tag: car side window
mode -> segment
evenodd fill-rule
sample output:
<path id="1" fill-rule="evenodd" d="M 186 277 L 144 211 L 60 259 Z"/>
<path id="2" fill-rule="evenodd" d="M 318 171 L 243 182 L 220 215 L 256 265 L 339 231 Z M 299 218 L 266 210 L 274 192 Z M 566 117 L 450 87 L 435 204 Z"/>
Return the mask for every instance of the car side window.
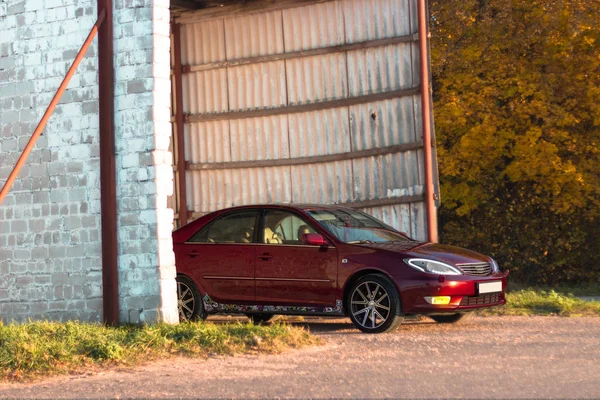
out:
<path id="1" fill-rule="evenodd" d="M 209 226 L 207 225 L 206 225 L 194 234 L 191 238 L 187 240 L 187 242 L 196 243 L 206 243 L 208 240 L 208 230 Z"/>
<path id="2" fill-rule="evenodd" d="M 304 245 L 303 240 L 304 234 L 316 232 L 314 228 L 297 215 L 288 211 L 276 210 L 266 210 L 264 220 L 263 243 L 270 244 Z"/>
<path id="3" fill-rule="evenodd" d="M 253 243 L 254 231 L 259 213 L 255 210 L 246 210 L 230 213 L 218 218 L 213 221 L 208 225 L 202 228 L 191 237 L 187 242 L 202 243 Z"/>

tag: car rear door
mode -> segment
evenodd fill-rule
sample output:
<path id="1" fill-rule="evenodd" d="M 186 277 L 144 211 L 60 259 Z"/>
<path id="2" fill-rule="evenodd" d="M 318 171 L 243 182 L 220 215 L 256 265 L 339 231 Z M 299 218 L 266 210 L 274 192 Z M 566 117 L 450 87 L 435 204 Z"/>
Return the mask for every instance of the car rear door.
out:
<path id="1" fill-rule="evenodd" d="M 253 209 L 245 209 L 228 213 L 216 219 L 192 236 L 184 245 L 183 255 L 188 270 L 194 279 L 199 282 L 213 300 L 219 303 L 251 303 L 255 301 L 254 271 L 256 257 L 255 240 L 260 210 Z"/>
<path id="2" fill-rule="evenodd" d="M 335 291 L 337 280 L 337 252 L 334 246 L 310 246 L 302 243 L 302 233 L 314 233 L 315 229 L 299 214 L 283 209 L 266 209 L 263 214 L 256 250 L 256 298 L 258 303 L 263 304 L 298 305 L 314 305 L 331 306 L 335 304 Z"/>

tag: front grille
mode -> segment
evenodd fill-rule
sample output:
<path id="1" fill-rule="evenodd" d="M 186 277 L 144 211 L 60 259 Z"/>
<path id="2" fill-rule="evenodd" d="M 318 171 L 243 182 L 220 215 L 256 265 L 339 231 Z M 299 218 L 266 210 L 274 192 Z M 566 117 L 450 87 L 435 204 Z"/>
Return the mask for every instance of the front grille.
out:
<path id="1" fill-rule="evenodd" d="M 467 296 L 463 297 L 461 301 L 460 306 L 472 306 L 489 305 L 499 303 L 501 300 L 501 293 L 496 293 L 492 294 L 488 294 L 476 296 Z"/>
<path id="2" fill-rule="evenodd" d="M 489 263 L 485 263 L 481 262 L 483 263 L 479 263 L 457 264 L 457 265 L 466 275 L 485 276 L 491 275 L 492 269 L 491 265 Z"/>

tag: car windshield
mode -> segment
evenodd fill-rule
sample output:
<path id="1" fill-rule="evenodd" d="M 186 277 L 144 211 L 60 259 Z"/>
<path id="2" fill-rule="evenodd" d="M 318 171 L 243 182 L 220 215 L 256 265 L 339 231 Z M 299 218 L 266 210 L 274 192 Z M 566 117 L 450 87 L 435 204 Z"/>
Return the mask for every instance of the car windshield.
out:
<path id="1" fill-rule="evenodd" d="M 360 211 L 341 209 L 337 210 L 333 209 L 325 210 L 310 210 L 306 212 L 315 219 L 325 229 L 341 241 L 351 244 L 354 243 L 379 243 L 402 242 L 408 242 L 412 240 L 384 223 Z"/>

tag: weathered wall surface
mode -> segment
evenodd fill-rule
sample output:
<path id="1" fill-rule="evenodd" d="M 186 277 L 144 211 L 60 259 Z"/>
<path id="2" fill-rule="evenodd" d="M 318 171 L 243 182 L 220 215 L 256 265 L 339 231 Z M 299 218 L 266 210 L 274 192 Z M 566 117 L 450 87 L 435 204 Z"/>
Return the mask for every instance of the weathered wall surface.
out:
<path id="1" fill-rule="evenodd" d="M 97 44 L 95 40 L 7 199 L 0 207 L 0 318 L 5 321 L 47 318 L 55 320 L 77 319 L 98 322 L 102 316 L 101 233 L 100 209 Z M 172 190 L 172 172 L 170 151 L 169 1 L 119 0 L 114 2 L 115 36 L 115 110 L 119 227 L 117 232 L 119 245 L 120 317 L 122 322 L 151 322 L 159 319 L 173 322 L 177 319 L 174 259 L 171 240 L 173 213 L 167 206 L 167 197 Z M 4 182 L 96 19 L 96 1 L 76 0 L 11 0 L 0 4 L 0 184 Z"/>
<path id="2" fill-rule="evenodd" d="M 115 70 L 116 87 L 115 112 L 118 183 L 117 191 L 119 211 L 119 240 L 120 320 L 134 323 L 159 319 L 171 322 L 177 321 L 175 274 L 175 262 L 172 247 L 173 210 L 167 208 L 167 196 L 172 195 L 173 185 L 172 157 L 169 147 L 171 134 L 170 111 L 170 47 L 169 0 L 142 1 L 116 0 L 115 5 Z"/>
<path id="3" fill-rule="evenodd" d="M 181 13 L 176 22 L 181 23 L 182 63 L 189 70 L 183 73 L 183 110 L 187 117 L 184 130 L 187 168 L 187 202 L 193 218 L 233 205 L 275 202 L 342 204 L 362 209 L 418 240 L 427 239 L 424 182 L 417 11 L 417 0 L 339 0 L 299 6 L 291 1 L 282 10 L 275 1 L 272 8 L 258 12 L 249 6 L 246 14 L 240 6 L 228 16 L 226 7 L 217 15 L 210 9 Z"/>
<path id="4" fill-rule="evenodd" d="M 81 64 L 68 89 L 6 200 L 0 207 L 0 317 L 5 321 L 33 318 L 100 320 L 102 310 L 98 141 L 98 99 L 96 48 L 95 42 Z M 0 4 L 0 185 L 6 179 L 96 19 L 96 2 L 85 0 L 10 0 Z"/>

